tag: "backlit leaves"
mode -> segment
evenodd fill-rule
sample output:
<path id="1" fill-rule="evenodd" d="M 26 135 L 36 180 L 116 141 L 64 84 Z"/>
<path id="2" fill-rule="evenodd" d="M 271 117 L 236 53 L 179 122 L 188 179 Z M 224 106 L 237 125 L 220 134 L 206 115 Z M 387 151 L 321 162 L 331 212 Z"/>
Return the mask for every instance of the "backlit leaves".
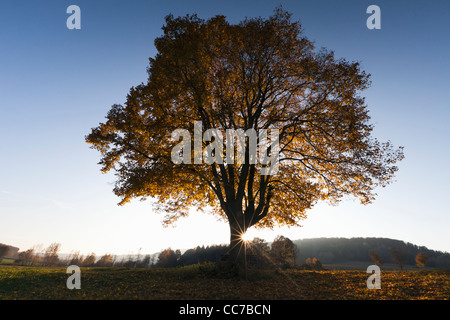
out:
<path id="1" fill-rule="evenodd" d="M 359 63 L 335 58 L 333 51 L 315 50 L 313 43 L 303 36 L 300 23 L 291 21 L 289 13 L 278 8 L 270 18 L 247 19 L 237 24 L 231 24 L 222 16 L 216 16 L 206 21 L 194 15 L 176 18 L 169 15 L 163 28 L 164 34 L 155 40 L 157 55 L 149 60 L 148 81 L 130 90 L 125 105 L 114 105 L 108 113 L 106 122 L 93 129 L 85 140 L 102 154 L 101 163 L 103 172 L 115 170 L 117 179 L 114 191 L 123 204 L 134 198 L 155 198 L 157 209 L 167 213 L 166 222 L 171 223 L 181 216 L 187 215 L 190 207 L 203 208 L 212 207 L 215 213 L 237 223 L 243 231 L 250 226 L 269 227 L 276 225 L 298 225 L 306 216 L 306 212 L 322 199 L 336 204 L 344 195 L 352 195 L 365 204 L 374 200 L 376 187 L 389 185 L 398 169 L 396 163 L 403 158 L 402 148 L 395 149 L 390 142 L 380 142 L 370 136 L 373 130 L 365 101 L 359 94 L 370 86 L 369 75 L 360 69 Z M 177 142 L 171 140 L 171 133 L 177 129 L 187 129 L 193 138 L 193 121 L 201 121 L 203 129 L 215 128 L 224 133 L 226 129 L 254 129 L 258 133 L 263 129 L 278 129 L 280 133 L 280 163 L 277 175 L 260 176 L 260 164 L 173 164 L 170 153 Z"/>

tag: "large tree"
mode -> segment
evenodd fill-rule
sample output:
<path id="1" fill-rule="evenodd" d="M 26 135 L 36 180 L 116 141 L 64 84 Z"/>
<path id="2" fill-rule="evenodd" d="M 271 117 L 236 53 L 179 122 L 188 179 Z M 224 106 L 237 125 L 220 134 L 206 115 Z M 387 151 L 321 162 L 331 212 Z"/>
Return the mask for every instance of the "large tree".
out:
<path id="1" fill-rule="evenodd" d="M 131 88 L 124 105 L 113 105 L 107 116 L 107 121 L 92 129 L 86 140 L 95 149 L 101 151 L 102 172 L 115 170 L 117 177 L 114 193 L 121 198 L 121 206 L 134 198 L 146 199 L 150 197 L 156 200 L 155 208 L 166 213 L 165 223 L 170 223 L 188 214 L 190 207 L 205 208 L 227 220 L 230 227 L 230 253 L 233 261 L 239 264 L 242 260 L 242 235 L 250 227 L 269 227 L 298 224 L 306 215 L 307 210 L 321 199 L 336 203 L 346 195 L 353 195 L 366 205 L 374 199 L 376 187 L 388 185 L 397 170 L 395 163 L 403 158 L 402 148 L 395 149 L 390 142 L 382 143 L 371 137 L 372 127 L 366 103 L 359 93 L 370 85 L 369 75 L 360 69 L 359 63 L 335 58 L 332 51 L 316 50 L 312 42 L 304 37 L 300 23 L 291 20 L 291 14 L 277 8 L 269 18 L 246 19 L 237 24 L 228 23 L 224 16 L 216 16 L 206 21 L 193 15 L 175 18 L 167 15 L 162 35 L 155 40 L 156 56 L 150 59 L 147 82 Z M 259 138 L 264 129 L 278 129 L 278 160 L 263 164 L 249 162 L 251 151 L 250 139 L 245 140 L 245 161 L 230 161 L 174 163 L 171 153 L 180 142 L 171 136 L 176 129 L 185 129 L 189 131 L 194 147 L 194 121 L 200 121 L 203 130 L 215 128 L 224 134 L 227 129 L 254 130 Z M 277 162 L 276 174 L 263 174 L 262 170 Z M 266 139 L 267 154 L 274 153 L 275 147 Z M 231 149 L 231 144 L 223 143 L 223 151 Z M 211 143 L 202 139 L 201 147 L 205 148 Z M 183 156 L 199 156 L 193 152 Z"/>

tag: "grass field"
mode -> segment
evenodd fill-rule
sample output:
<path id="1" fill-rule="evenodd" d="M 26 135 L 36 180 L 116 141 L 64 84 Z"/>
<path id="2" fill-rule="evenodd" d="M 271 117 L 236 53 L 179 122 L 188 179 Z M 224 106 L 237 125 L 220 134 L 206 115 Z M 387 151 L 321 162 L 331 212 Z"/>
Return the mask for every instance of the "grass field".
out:
<path id="1" fill-rule="evenodd" d="M 10 264 L 14 263 L 15 260 L 14 259 L 4 258 L 2 259 L 0 259 L 0 265 L 3 264 Z"/>
<path id="2" fill-rule="evenodd" d="M 217 273 L 211 265 L 197 265 L 180 268 L 168 269 L 85 268 L 81 268 L 81 290 L 69 290 L 66 286 L 67 279 L 70 275 L 66 273 L 66 268 L 42 268 L 7 266 L 0 266 L 0 299 L 161 299 L 190 299 L 194 300 L 209 299 L 279 299 L 392 299 L 450 299 L 450 270 L 404 271 L 381 271 L 381 290 L 370 290 L 365 286 L 369 274 L 363 271 L 306 271 L 290 270 L 284 271 L 270 270 L 250 272 L 247 282 L 236 279 L 227 279 Z"/>

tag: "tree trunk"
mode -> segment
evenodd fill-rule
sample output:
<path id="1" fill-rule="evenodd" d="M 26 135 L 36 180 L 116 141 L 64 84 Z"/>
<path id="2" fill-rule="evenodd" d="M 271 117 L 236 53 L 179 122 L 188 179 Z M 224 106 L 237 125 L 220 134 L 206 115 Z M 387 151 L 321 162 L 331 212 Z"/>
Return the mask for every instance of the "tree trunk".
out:
<path id="1" fill-rule="evenodd" d="M 242 238 L 242 234 L 246 232 L 239 224 L 230 222 L 230 243 L 228 253 L 228 261 L 230 269 L 237 275 L 242 278 L 246 278 L 246 245 Z"/>

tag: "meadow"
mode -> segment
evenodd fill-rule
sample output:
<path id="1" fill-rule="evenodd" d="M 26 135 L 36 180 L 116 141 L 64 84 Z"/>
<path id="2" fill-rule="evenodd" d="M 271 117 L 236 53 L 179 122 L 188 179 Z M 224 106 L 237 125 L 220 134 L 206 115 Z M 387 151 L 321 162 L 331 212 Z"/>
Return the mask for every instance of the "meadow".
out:
<path id="1" fill-rule="evenodd" d="M 367 289 L 366 282 L 370 275 L 363 271 L 347 271 L 337 270 L 317 271 L 295 270 L 251 270 L 246 281 L 228 278 L 217 271 L 213 264 L 202 264 L 184 267 L 160 269 L 156 268 L 146 269 L 118 268 L 81 268 L 81 289 L 69 290 L 65 284 L 70 274 L 66 274 L 66 268 L 23 267 L 17 266 L 0 266 L 0 300 L 62 299 L 75 300 L 114 300 L 118 299 L 171 300 L 214 300 L 218 299 L 267 300 L 362 300 L 450 300 L 450 270 L 394 271 L 381 271 L 381 289 Z"/>

